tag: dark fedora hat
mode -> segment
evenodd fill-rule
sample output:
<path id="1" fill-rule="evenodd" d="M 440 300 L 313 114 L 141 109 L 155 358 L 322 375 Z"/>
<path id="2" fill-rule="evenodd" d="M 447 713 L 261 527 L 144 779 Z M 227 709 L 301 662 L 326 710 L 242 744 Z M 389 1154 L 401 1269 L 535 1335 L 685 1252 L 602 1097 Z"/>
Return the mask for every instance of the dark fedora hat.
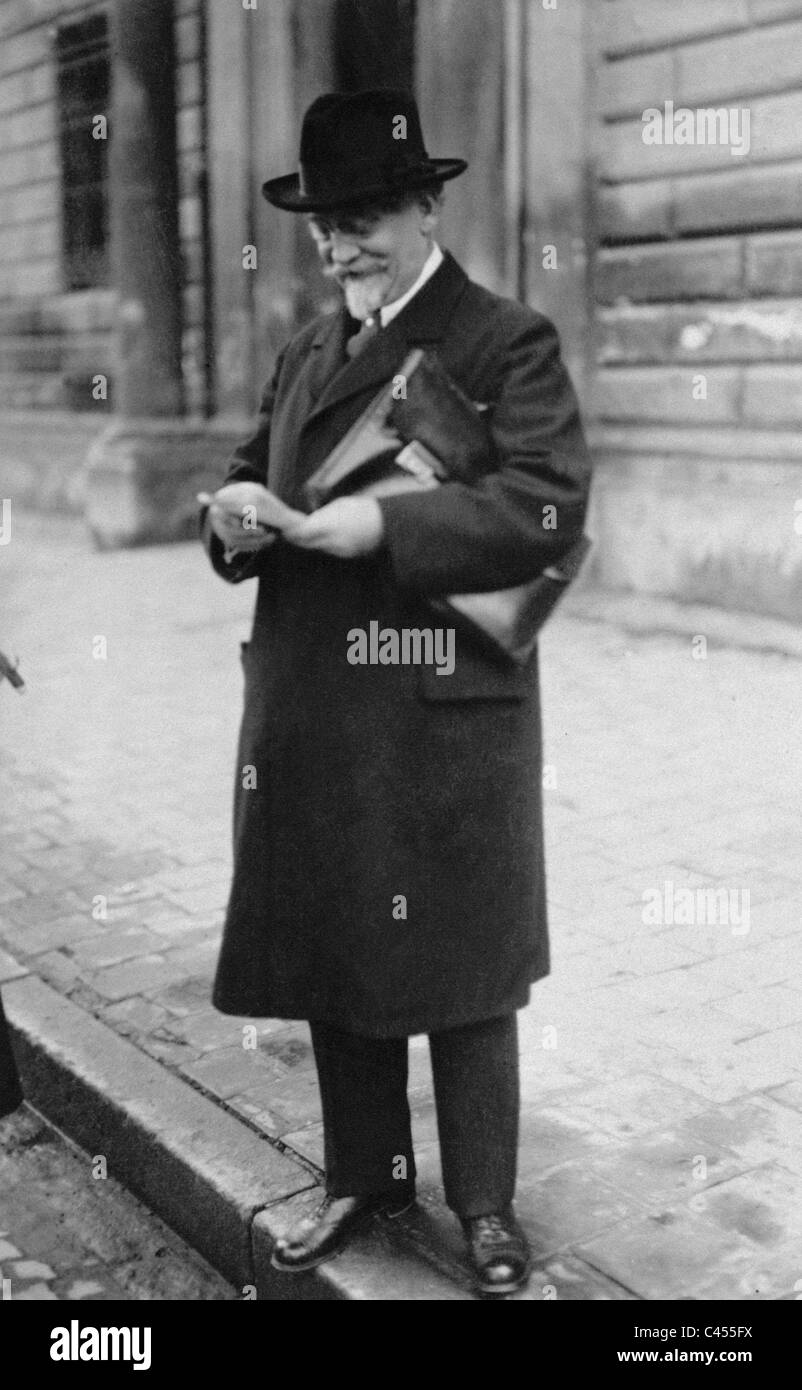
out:
<path id="1" fill-rule="evenodd" d="M 455 158 L 430 158 L 425 148 L 417 105 L 409 92 L 389 88 L 348 93 L 328 93 L 317 98 L 304 115 L 300 145 L 300 172 L 268 180 L 262 187 L 264 198 L 281 209 L 297 212 L 315 212 L 356 205 L 430 187 L 457 176 L 467 168 L 466 160 Z"/>

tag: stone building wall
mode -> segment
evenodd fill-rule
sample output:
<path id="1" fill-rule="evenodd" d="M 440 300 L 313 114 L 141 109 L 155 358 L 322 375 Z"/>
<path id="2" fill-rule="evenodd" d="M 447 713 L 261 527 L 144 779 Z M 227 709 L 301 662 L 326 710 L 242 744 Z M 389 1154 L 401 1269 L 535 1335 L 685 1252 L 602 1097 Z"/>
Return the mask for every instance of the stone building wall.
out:
<path id="1" fill-rule="evenodd" d="M 110 279 L 103 286 L 70 290 L 65 279 L 62 214 L 62 166 L 59 136 L 56 39 L 58 27 L 110 12 L 112 6 L 72 0 L 0 0 L 0 446 L 4 492 L 43 506 L 81 508 L 80 475 L 87 448 L 114 406 L 116 359 L 116 293 Z M 189 410 L 203 411 L 205 399 L 203 342 L 204 290 L 200 172 L 202 168 L 203 104 L 201 57 L 201 0 L 176 0 L 176 24 L 180 217 L 184 315 L 184 386 Z M 108 396 L 95 398 L 91 383 L 98 372 L 108 379 Z"/>
<path id="2" fill-rule="evenodd" d="M 596 221 L 599 246 L 594 273 L 596 363 L 594 400 L 601 467 L 597 490 L 598 574 L 608 585 L 765 613 L 799 622 L 802 610 L 802 0 L 604 0 L 596 6 L 597 84 Z M 706 130 L 683 115 L 702 108 L 749 113 L 748 143 L 742 118 L 715 127 L 745 149 L 740 155 L 726 143 L 668 143 L 665 132 L 698 138 Z M 648 111 L 662 112 L 664 143 L 645 143 L 643 131 L 660 129 Z"/>
<path id="3" fill-rule="evenodd" d="M 191 532 L 194 487 L 211 485 L 232 442 L 247 430 L 276 353 L 296 327 L 332 300 L 301 222 L 267 206 L 257 190 L 264 176 L 295 166 L 301 111 L 322 89 L 368 84 L 372 73 L 389 82 L 411 59 L 430 149 L 469 158 L 468 174 L 448 190 L 445 240 L 484 283 L 528 301 L 556 319 L 591 431 L 598 465 L 589 525 L 596 543 L 583 582 L 800 621 L 802 598 L 802 0 L 493 0 L 261 0 L 250 6 L 214 0 L 174 0 L 179 256 L 154 294 L 152 269 L 176 250 L 126 185 L 126 168 L 154 169 L 172 118 L 172 102 L 147 91 L 147 77 L 114 88 L 138 128 L 116 148 L 117 284 L 71 290 L 65 285 L 54 33 L 60 23 L 102 12 L 126 17 L 127 65 L 157 64 L 164 13 L 153 0 L 0 0 L 0 492 L 40 506 L 82 508 L 99 543 L 116 544 Z M 749 113 L 749 149 L 734 155 L 727 143 L 645 142 L 643 113 L 718 109 Z M 110 399 L 93 400 L 90 383 L 98 371 L 109 376 Z M 258 271 L 244 269 L 243 251 L 258 250 Z M 371 15 L 386 40 L 378 50 Z"/>

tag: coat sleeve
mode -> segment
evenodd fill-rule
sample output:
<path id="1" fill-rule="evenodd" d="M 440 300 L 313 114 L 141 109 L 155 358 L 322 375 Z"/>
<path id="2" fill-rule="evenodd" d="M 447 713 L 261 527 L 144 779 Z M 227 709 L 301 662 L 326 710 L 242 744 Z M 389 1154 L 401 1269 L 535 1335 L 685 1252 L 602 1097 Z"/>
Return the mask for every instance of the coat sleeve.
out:
<path id="1" fill-rule="evenodd" d="M 272 413 L 285 352 L 279 354 L 271 380 L 263 393 L 255 431 L 249 438 L 235 449 L 229 460 L 223 485 L 235 482 L 249 481 L 266 485 Z M 240 553 L 227 562 L 223 544 L 211 528 L 207 507 L 202 507 L 199 518 L 201 540 L 215 571 L 230 583 L 238 583 L 265 573 L 269 565 L 276 542 L 257 553 Z"/>
<path id="2" fill-rule="evenodd" d="M 431 594 L 487 591 L 526 582 L 560 559 L 580 536 L 587 505 L 591 468 L 573 388 L 561 358 L 557 332 L 549 320 L 535 314 L 522 323 L 519 317 L 504 346 L 500 393 L 489 420 L 501 465 L 475 485 L 448 481 L 432 491 L 406 493 L 380 499 L 385 529 L 385 540 L 396 579 L 402 586 Z"/>

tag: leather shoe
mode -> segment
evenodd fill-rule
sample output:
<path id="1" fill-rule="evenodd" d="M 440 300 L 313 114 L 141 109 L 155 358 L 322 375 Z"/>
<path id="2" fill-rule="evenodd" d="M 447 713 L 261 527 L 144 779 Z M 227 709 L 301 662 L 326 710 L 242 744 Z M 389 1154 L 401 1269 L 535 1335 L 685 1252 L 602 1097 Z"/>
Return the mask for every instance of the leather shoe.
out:
<path id="1" fill-rule="evenodd" d="M 523 1288 L 528 1281 L 531 1263 L 530 1253 L 527 1241 L 511 1210 L 463 1219 L 462 1223 L 468 1245 L 469 1259 L 480 1292 L 491 1295 L 505 1295 Z"/>
<path id="2" fill-rule="evenodd" d="M 413 1204 L 416 1195 L 407 1188 L 378 1194 L 340 1197 L 326 1196 L 317 1209 L 277 1242 L 271 1257 L 273 1267 L 286 1272 L 299 1272 L 313 1268 L 338 1254 L 348 1243 L 374 1216 L 382 1214 L 392 1218 L 399 1216 Z"/>

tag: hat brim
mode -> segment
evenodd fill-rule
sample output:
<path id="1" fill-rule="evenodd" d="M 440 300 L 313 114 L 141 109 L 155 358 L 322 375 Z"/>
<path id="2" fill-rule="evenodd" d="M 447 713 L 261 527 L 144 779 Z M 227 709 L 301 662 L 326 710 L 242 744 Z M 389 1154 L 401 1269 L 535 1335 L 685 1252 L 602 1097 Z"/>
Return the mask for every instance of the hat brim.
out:
<path id="1" fill-rule="evenodd" d="M 409 181 L 390 185 L 384 182 L 353 189 L 326 199 L 307 195 L 301 192 L 299 175 L 295 173 L 266 181 L 262 186 L 262 194 L 268 202 L 281 209 L 293 212 L 312 212 L 354 207 L 407 192 L 422 190 L 457 177 L 467 169 L 467 160 L 453 158 L 430 159 L 431 171 L 425 175 L 419 174 Z"/>

